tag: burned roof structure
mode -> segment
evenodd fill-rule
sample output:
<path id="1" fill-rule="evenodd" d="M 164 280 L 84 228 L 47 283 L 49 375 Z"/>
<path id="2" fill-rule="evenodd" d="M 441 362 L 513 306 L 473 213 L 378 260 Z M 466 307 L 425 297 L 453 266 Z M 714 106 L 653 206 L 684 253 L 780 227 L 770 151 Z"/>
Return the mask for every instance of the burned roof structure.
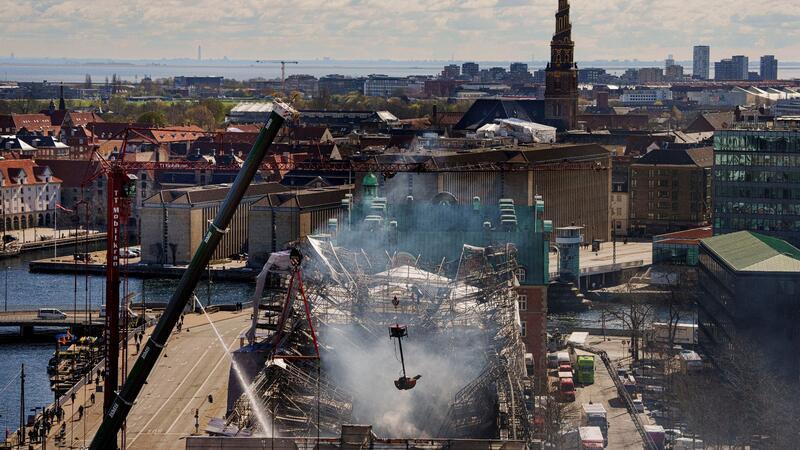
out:
<path id="1" fill-rule="evenodd" d="M 306 238 L 301 244 L 302 266 L 292 266 L 290 252 L 273 253 L 259 277 L 253 308 L 253 324 L 247 336 L 250 344 L 237 353 L 237 358 L 252 369 L 252 389 L 272 421 L 270 430 L 260 430 L 249 399 L 234 389 L 225 425 L 285 437 L 295 437 L 318 433 L 323 436 L 335 436 L 344 423 L 371 423 L 377 435 L 411 438 L 415 437 L 526 440 L 531 434 L 524 397 L 532 388 L 525 372 L 524 347 L 520 335 L 518 300 L 515 288 L 516 250 L 512 244 L 489 247 L 463 246 L 456 273 L 447 277 L 439 266 L 423 264 L 404 255 L 370 254 L 359 248 L 339 248 L 327 234 Z M 409 374 L 422 375 L 414 390 L 399 390 L 391 383 L 400 370 L 399 350 L 389 335 L 389 328 L 400 325 L 409 331 L 402 345 Z M 302 272 L 302 290 L 297 286 Z M 319 359 L 314 353 L 318 341 Z"/>

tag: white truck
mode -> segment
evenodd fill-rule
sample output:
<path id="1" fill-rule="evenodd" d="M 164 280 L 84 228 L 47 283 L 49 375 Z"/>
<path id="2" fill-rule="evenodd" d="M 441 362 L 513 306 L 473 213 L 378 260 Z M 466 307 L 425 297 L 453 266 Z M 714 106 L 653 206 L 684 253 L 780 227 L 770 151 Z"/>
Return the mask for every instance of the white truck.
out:
<path id="1" fill-rule="evenodd" d="M 604 439 L 604 445 L 608 445 L 608 429 L 607 412 L 602 404 L 589 403 L 582 405 L 582 424 L 585 426 L 595 426 L 600 428 Z"/>
<path id="2" fill-rule="evenodd" d="M 603 449 L 605 445 L 603 435 L 601 429 L 596 426 L 588 426 L 584 427 L 580 427 L 579 431 L 581 450 L 599 449 Z"/>
<path id="3" fill-rule="evenodd" d="M 655 322 L 646 334 L 646 338 L 650 343 L 669 344 L 671 334 L 673 341 L 673 345 L 691 346 L 698 344 L 698 326 L 695 324 L 688 324 L 684 323 L 672 324 L 660 322 Z"/>

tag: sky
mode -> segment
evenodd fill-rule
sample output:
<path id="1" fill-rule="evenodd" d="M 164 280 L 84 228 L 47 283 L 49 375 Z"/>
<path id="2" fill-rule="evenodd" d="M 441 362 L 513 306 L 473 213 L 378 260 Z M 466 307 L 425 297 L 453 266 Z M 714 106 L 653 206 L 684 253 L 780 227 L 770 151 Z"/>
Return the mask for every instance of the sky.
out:
<path id="1" fill-rule="evenodd" d="M 198 45 L 202 46 L 204 58 L 257 59 L 313 59 L 326 57 L 342 60 L 435 60 L 524 61 L 548 59 L 557 0 L 172 0 L 0 0 L 0 11 L 4 11 L 3 29 L 0 33 L 0 56 L 91 58 L 137 59 L 196 58 Z M 800 1 L 729 0 L 572 0 L 573 35 L 577 60 L 662 60 L 670 53 L 678 60 L 691 60 L 692 45 L 705 44 L 712 46 L 712 61 L 738 53 L 754 57 L 764 54 L 774 54 L 783 61 L 800 61 Z"/>

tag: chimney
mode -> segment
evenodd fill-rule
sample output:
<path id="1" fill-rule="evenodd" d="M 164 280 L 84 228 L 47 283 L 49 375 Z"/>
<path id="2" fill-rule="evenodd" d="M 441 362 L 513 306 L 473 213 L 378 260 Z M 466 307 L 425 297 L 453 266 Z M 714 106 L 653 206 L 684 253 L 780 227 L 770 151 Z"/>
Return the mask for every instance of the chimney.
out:
<path id="1" fill-rule="evenodd" d="M 609 92 L 605 90 L 597 92 L 597 96 L 596 101 L 598 110 L 599 109 L 607 109 L 609 105 Z"/>

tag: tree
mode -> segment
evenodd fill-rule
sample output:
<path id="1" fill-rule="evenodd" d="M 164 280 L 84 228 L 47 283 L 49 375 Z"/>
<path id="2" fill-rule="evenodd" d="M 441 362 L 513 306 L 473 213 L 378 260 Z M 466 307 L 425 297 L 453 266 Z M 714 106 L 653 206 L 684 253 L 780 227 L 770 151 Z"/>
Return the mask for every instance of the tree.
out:
<path id="1" fill-rule="evenodd" d="M 222 123 L 225 119 L 225 117 L 229 111 L 229 107 L 228 107 L 222 102 L 218 100 L 214 99 L 207 99 L 200 102 L 200 106 L 206 108 L 212 115 L 216 123 Z"/>
<path id="2" fill-rule="evenodd" d="M 699 374 L 673 373 L 670 389 L 689 426 L 700 434 L 707 445 L 743 447 L 755 444 L 759 448 L 796 448 L 796 443 L 800 441 L 800 428 L 795 424 L 800 413 L 800 386 L 794 373 L 792 377 L 782 376 L 781 371 L 786 369 L 774 364 L 765 351 L 743 336 L 732 335 L 724 353 L 714 354 L 717 367 L 713 373 Z"/>
<path id="3" fill-rule="evenodd" d="M 632 278 L 628 281 L 626 288 L 627 295 L 625 301 L 626 305 L 617 310 L 610 311 L 609 315 L 621 321 L 625 327 L 631 331 L 631 355 L 633 361 L 639 361 L 639 353 L 640 341 L 646 331 L 652 323 L 654 312 L 654 305 L 650 304 L 640 295 L 634 291 L 632 285 L 635 280 L 640 278 L 640 275 Z"/>
<path id="4" fill-rule="evenodd" d="M 158 111 L 150 111 L 142 114 L 137 117 L 136 122 L 142 124 L 152 127 L 164 127 L 168 124 L 165 116 L 162 112 Z"/>
<path id="5" fill-rule="evenodd" d="M 540 398 L 544 403 L 542 406 L 544 414 L 542 418 L 543 422 L 541 429 L 545 442 L 552 444 L 554 448 L 559 449 L 569 448 L 569 444 L 566 440 L 566 432 L 572 428 L 572 423 L 579 417 L 579 412 L 575 403 L 560 402 L 552 395 L 548 395 Z M 557 394 L 557 389 L 555 389 L 552 394 Z"/>
<path id="6" fill-rule="evenodd" d="M 205 106 L 201 105 L 197 105 L 186 111 L 186 118 L 189 123 L 200 126 L 202 128 L 209 131 L 213 131 L 216 127 L 217 122 L 211 111 Z"/>

